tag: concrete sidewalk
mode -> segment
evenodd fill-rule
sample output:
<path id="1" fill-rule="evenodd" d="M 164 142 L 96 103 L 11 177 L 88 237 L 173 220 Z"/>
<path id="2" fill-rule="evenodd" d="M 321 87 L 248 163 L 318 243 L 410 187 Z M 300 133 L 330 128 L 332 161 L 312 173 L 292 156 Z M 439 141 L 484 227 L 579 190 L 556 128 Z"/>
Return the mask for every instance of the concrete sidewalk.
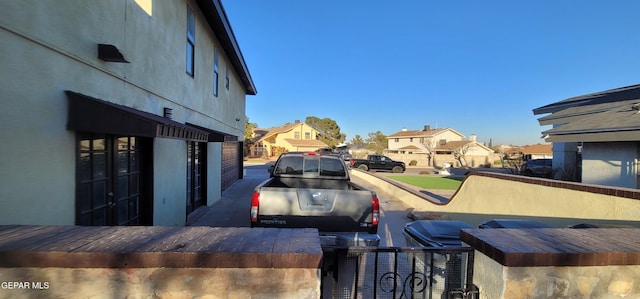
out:
<path id="1" fill-rule="evenodd" d="M 245 167 L 246 174 L 243 179 L 238 180 L 221 193 L 221 199 L 214 203 L 213 205 L 200 207 L 189 220 L 187 225 L 194 226 L 236 227 L 250 227 L 250 207 L 252 194 L 256 186 L 268 178 L 268 174 L 264 165 L 249 165 Z"/>

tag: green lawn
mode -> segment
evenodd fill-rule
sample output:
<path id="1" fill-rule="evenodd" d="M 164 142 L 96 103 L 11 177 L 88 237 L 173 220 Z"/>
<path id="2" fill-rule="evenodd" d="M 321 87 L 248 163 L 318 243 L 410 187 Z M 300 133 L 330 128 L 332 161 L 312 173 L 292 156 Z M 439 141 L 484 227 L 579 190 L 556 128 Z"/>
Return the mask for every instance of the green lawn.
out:
<path id="1" fill-rule="evenodd" d="M 457 190 L 461 183 L 462 179 L 442 177 L 418 176 L 388 176 L 388 178 L 405 183 L 427 189 L 442 189 Z"/>

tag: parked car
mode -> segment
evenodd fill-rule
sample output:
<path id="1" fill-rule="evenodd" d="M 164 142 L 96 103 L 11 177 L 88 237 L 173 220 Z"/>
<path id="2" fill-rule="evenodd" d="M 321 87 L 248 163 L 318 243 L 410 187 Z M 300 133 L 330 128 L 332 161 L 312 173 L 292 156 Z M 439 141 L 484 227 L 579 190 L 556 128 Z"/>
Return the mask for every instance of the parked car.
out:
<path id="1" fill-rule="evenodd" d="M 257 186 L 252 197 L 250 214 L 252 227 L 305 228 L 318 228 L 322 245 L 357 246 L 379 246 L 380 238 L 377 232 L 380 214 L 379 202 L 375 192 L 366 189 L 351 182 L 346 164 L 338 156 L 321 154 L 316 152 L 294 152 L 282 154 L 269 170 L 271 177 Z"/>
<path id="2" fill-rule="evenodd" d="M 350 162 L 352 158 L 352 155 L 350 153 L 346 152 L 339 152 L 338 154 L 342 160 L 349 164 L 350 166 Z"/>
<path id="3" fill-rule="evenodd" d="M 388 157 L 380 155 L 370 155 L 365 159 L 351 159 L 351 167 L 360 169 L 365 171 L 372 170 L 382 170 L 391 171 L 395 173 L 400 173 L 406 171 L 406 166 L 404 162 L 396 161 L 393 160 Z"/>
<path id="4" fill-rule="evenodd" d="M 523 165 L 521 169 L 521 173 L 526 176 L 532 176 L 545 177 L 550 178 L 552 174 L 552 159 L 533 159 L 526 161 Z"/>

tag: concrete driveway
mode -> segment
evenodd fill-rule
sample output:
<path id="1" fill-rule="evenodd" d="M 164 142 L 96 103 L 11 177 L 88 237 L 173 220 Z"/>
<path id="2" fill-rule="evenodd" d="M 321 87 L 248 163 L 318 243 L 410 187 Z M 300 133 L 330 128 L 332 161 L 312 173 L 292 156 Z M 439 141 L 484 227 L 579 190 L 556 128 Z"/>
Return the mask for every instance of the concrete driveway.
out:
<path id="1" fill-rule="evenodd" d="M 249 165 L 245 166 L 245 175 L 243 179 L 237 181 L 224 191 L 220 200 L 210 206 L 200 207 L 194 214 L 188 225 L 193 226 L 236 227 L 250 227 L 249 213 L 251 198 L 254 188 L 259 184 L 268 178 L 268 164 L 261 164 L 259 165 Z M 375 186 L 368 183 L 362 180 L 354 179 L 355 183 L 376 192 L 380 202 L 381 214 L 381 219 L 378 232 L 381 238 L 380 246 L 404 246 L 404 242 L 402 231 L 404 225 L 412 220 L 407 217 L 412 208 L 399 199 L 394 198 Z"/>

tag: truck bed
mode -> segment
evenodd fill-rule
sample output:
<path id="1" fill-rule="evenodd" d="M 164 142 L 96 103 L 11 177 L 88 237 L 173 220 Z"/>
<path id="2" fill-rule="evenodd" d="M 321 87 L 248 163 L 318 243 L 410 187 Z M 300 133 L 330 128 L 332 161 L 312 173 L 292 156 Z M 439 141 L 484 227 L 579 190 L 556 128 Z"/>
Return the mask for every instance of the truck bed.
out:
<path id="1" fill-rule="evenodd" d="M 377 227 L 371 227 L 372 219 L 372 199 L 374 195 L 371 191 L 365 190 L 350 182 L 336 180 L 322 181 L 324 188 L 312 188 L 320 182 L 315 179 L 299 180 L 301 179 L 284 180 L 275 178 L 258 186 L 260 201 L 259 218 L 255 226 L 294 228 L 315 227 L 321 232 L 362 232 L 377 233 Z"/>
<path id="2" fill-rule="evenodd" d="M 290 153 L 282 155 L 270 170 L 271 178 L 258 185 L 254 191 L 251 204 L 251 227 L 300 228 L 317 228 L 322 237 L 331 237 L 339 241 L 335 244 L 377 246 L 380 238 L 377 234 L 379 218 L 379 204 L 375 193 L 351 182 L 344 162 L 337 157 L 314 154 Z"/>

